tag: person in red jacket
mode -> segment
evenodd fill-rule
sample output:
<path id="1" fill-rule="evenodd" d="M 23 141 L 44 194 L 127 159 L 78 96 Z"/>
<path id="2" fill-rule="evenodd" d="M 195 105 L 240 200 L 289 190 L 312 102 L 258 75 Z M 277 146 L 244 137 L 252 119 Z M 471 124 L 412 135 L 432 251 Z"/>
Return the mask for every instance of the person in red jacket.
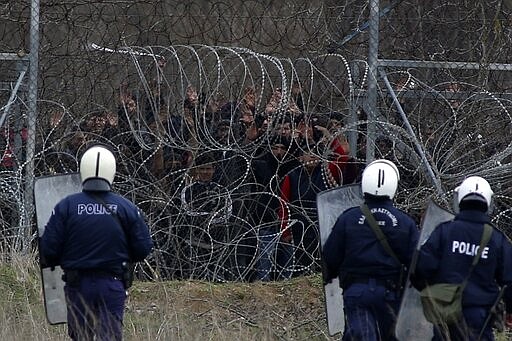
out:
<path id="1" fill-rule="evenodd" d="M 331 141 L 328 149 L 321 143 L 306 138 L 302 140 L 299 156 L 302 165 L 288 173 L 281 182 L 280 190 L 281 206 L 279 213 L 282 233 L 281 240 L 294 250 L 287 252 L 293 254 L 293 275 L 314 272 L 319 269 L 320 249 L 320 243 L 316 203 L 316 195 L 320 192 L 349 182 L 344 181 L 344 173 L 347 169 L 348 153 L 349 147 L 346 139 L 338 138 Z M 292 258 L 285 261 L 290 266 Z M 353 182 L 355 177 L 351 176 L 349 180 Z"/>

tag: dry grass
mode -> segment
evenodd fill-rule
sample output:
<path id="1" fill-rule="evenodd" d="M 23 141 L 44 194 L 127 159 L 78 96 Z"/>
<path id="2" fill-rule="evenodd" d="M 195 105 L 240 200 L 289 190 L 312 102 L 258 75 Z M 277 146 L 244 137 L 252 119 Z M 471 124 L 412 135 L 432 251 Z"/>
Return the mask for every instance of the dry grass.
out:
<path id="1" fill-rule="evenodd" d="M 319 278 L 313 277 L 305 277 L 294 281 L 268 284 L 260 283 L 245 284 L 241 283 L 213 284 L 193 281 L 150 283 L 137 283 L 131 290 L 131 296 L 128 302 L 125 323 L 127 339 L 145 337 L 149 339 L 169 340 L 170 339 L 191 340 L 208 338 L 214 340 L 301 340 L 310 339 L 327 340 L 325 321 Z"/>
<path id="2" fill-rule="evenodd" d="M 311 276 L 285 282 L 267 283 L 238 283 L 214 284 L 195 281 L 151 282 L 136 282 L 131 290 L 126 311 L 124 336 L 126 340 L 254 340 L 334 340 L 327 333 L 320 276 Z M 47 324 L 42 299 L 39 272 L 33 256 L 26 256 L 0 262 L 0 340 L 67 340 L 66 325 L 51 326 Z M 498 335 L 497 341 L 508 340 L 507 335 Z"/>
<path id="3" fill-rule="evenodd" d="M 270 283 L 238 283 L 216 284 L 194 281 L 150 282 L 136 282 L 130 290 L 124 322 L 125 326 L 124 335 L 126 340 L 272 340 L 330 340 L 326 332 L 325 315 L 320 280 L 317 275 L 286 282 Z M 18 257 L 7 262 L 0 262 L 0 340 L 63 340 L 67 338 L 65 325 L 51 326 L 47 324 L 42 299 L 39 271 L 33 257 Z"/>

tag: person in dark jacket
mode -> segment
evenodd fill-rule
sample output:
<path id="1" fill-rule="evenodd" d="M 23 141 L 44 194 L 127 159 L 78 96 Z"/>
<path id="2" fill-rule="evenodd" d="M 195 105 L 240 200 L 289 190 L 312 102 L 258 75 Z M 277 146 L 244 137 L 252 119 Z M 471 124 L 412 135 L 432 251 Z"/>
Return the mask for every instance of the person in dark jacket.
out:
<path id="1" fill-rule="evenodd" d="M 380 242 L 367 220 L 360 207 L 353 207 L 342 213 L 337 220 L 323 248 L 324 274 L 324 281 L 328 282 L 338 277 L 343 290 L 345 325 L 343 340 L 395 340 L 393 327 L 398 313 L 402 292 L 401 288 L 406 274 L 404 267 L 410 264 L 419 236 L 419 230 L 414 220 L 407 214 L 394 206 L 392 200 L 398 187 L 399 171 L 391 161 L 381 159 L 370 163 L 363 172 L 361 185 L 365 203 L 385 236 L 390 247 L 398 259 L 391 255 Z"/>
<path id="2" fill-rule="evenodd" d="M 74 340 L 122 340 L 122 323 L 127 289 L 123 280 L 128 262 L 136 262 L 144 260 L 152 250 L 153 244 L 148 228 L 140 211 L 132 202 L 110 191 L 116 170 L 116 161 L 114 155 L 107 149 L 101 146 L 94 146 L 87 150 L 81 158 L 80 169 L 83 191 L 66 197 L 55 206 L 40 242 L 41 261 L 47 266 L 61 266 L 64 272 L 66 301 L 67 305 L 68 334 Z"/>
<path id="3" fill-rule="evenodd" d="M 257 279 L 263 281 L 269 281 L 275 279 L 288 278 L 291 274 L 288 273 L 287 269 L 280 269 L 279 249 L 279 235 L 280 230 L 279 219 L 277 212 L 280 206 L 279 199 L 274 193 L 278 192 L 279 182 L 281 178 L 295 168 L 301 165 L 294 155 L 294 147 L 291 140 L 285 136 L 275 135 L 270 140 L 270 150 L 265 153 L 260 157 L 254 159 L 251 164 L 254 177 L 254 183 L 252 186 L 252 190 L 255 200 L 250 201 L 248 210 L 252 225 L 257 227 L 258 249 L 256 266 L 257 274 Z"/>
<path id="4" fill-rule="evenodd" d="M 414 283 L 420 290 L 425 284 L 446 283 L 460 284 L 468 274 L 472 262 L 481 240 L 485 223 L 491 225 L 488 213 L 491 203 L 493 192 L 488 182 L 483 178 L 476 176 L 471 176 L 464 180 L 460 186 L 456 189 L 459 212 L 452 221 L 442 223 L 436 227 L 426 242 L 421 246 L 415 273 Z M 481 333 L 481 340 L 494 340 L 492 329 L 492 318 L 488 319 L 491 308 L 497 299 L 501 288 L 512 285 L 512 247 L 510 242 L 502 232 L 494 228 L 490 240 L 487 245 L 482 251 L 479 261 L 472 271 L 462 296 L 463 321 L 449 326 L 436 326 L 433 340 L 476 340 Z M 509 319 L 512 311 L 512 293 L 508 289 L 503 292 Z"/>

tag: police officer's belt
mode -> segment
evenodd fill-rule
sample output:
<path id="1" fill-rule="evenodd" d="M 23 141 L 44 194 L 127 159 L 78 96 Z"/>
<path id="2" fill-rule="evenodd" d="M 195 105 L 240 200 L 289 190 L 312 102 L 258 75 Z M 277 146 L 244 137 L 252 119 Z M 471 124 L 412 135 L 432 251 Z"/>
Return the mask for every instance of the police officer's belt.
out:
<path id="1" fill-rule="evenodd" d="M 374 283 L 378 286 L 382 286 L 390 290 L 401 290 L 400 282 L 398 277 L 378 278 L 359 277 L 355 276 L 349 276 L 344 280 L 343 287 L 345 289 L 354 284 L 370 284 Z"/>
<path id="2" fill-rule="evenodd" d="M 120 275 L 110 271 L 98 269 L 82 269 L 78 270 L 75 271 L 77 271 L 79 275 L 83 276 L 98 277 L 120 277 Z"/>
<path id="3" fill-rule="evenodd" d="M 73 287 L 77 287 L 80 283 L 82 278 L 87 277 L 103 278 L 107 279 L 108 278 L 116 280 L 121 280 L 122 276 L 117 275 L 110 271 L 95 269 L 85 269 L 75 270 L 73 269 L 69 270 L 69 269 L 64 271 L 64 274 L 62 275 L 62 279 L 68 286 Z"/>

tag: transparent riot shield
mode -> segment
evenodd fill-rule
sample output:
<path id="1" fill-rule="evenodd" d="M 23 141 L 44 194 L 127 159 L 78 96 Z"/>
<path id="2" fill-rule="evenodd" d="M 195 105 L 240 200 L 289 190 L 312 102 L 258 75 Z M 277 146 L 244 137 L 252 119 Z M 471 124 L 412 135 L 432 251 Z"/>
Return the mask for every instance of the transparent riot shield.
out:
<path id="1" fill-rule="evenodd" d="M 405 289 L 395 329 L 395 335 L 399 341 L 418 341 L 431 340 L 433 336 L 433 326 L 424 316 L 419 292 L 414 288 L 408 279 Z M 453 214 L 440 207 L 433 201 L 429 201 L 426 211 L 421 223 L 421 232 L 418 244 L 416 250 L 415 258 L 421 246 L 427 240 L 434 229 L 439 224 L 453 219 Z M 410 269 L 409 272 L 414 271 L 414 269 Z"/>
<path id="2" fill-rule="evenodd" d="M 34 194 L 38 232 L 40 238 L 44 233 L 44 228 L 50 217 L 52 211 L 55 206 L 60 200 L 69 195 L 81 191 L 81 184 L 80 177 L 78 173 L 59 175 L 36 178 L 34 185 Z M 41 273 L 46 314 L 49 324 L 55 324 L 66 323 L 67 320 L 66 316 L 67 312 L 64 291 L 64 283 L 62 280 L 62 269 L 59 267 L 51 268 L 47 267 L 41 269 Z"/>
<path id="3" fill-rule="evenodd" d="M 363 201 L 360 184 L 352 184 L 321 192 L 317 196 L 317 205 L 321 243 L 322 249 L 331 231 L 333 226 L 340 214 L 349 208 L 360 205 Z M 328 327 L 328 331 L 331 336 L 343 331 L 345 322 L 344 319 L 342 289 L 340 288 L 338 279 L 334 279 L 332 282 L 324 286 L 324 291 L 326 310 L 326 315 Z"/>

